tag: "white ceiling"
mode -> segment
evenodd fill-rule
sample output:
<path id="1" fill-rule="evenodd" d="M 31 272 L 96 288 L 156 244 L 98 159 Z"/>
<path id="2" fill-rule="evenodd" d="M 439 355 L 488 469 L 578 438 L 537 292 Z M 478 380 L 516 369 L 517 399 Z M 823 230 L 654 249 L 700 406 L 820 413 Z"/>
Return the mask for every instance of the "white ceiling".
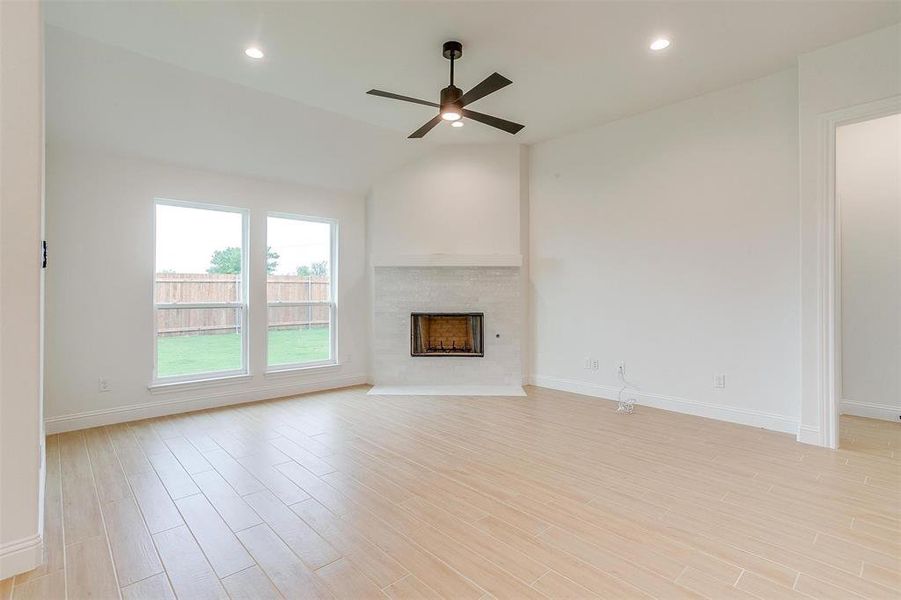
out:
<path id="1" fill-rule="evenodd" d="M 293 150 L 282 161 L 307 160 L 325 170 L 319 184 L 355 189 L 368 177 L 437 143 L 534 142 L 634 114 L 793 66 L 798 54 L 901 21 L 901 2 L 782 1 L 648 2 L 45 2 L 48 37 L 63 40 L 48 52 L 48 87 L 79 97 L 98 123 L 74 123 L 82 112 L 48 99 L 49 130 L 115 129 L 114 117 L 135 121 L 126 104 L 142 103 L 144 119 L 174 120 L 200 135 L 234 117 L 255 143 L 268 144 L 270 127 L 283 142 L 306 143 L 307 149 Z M 526 124 L 515 138 L 474 122 L 459 130 L 441 125 L 423 141 L 408 141 L 404 137 L 434 115 L 432 108 L 365 95 L 373 87 L 434 101 L 447 80 L 447 61 L 440 56 L 441 43 L 454 38 L 464 43 L 464 55 L 457 65 L 457 85 L 467 89 L 495 70 L 513 80 L 514 84 L 472 105 L 473 109 Z M 658 34 L 672 38 L 672 48 L 656 55 L 646 48 Z M 256 63 L 243 56 L 243 47 L 256 43 L 266 51 L 266 58 Z M 215 98 L 214 121 L 199 108 L 203 97 Z M 104 44 L 93 46 L 54 28 L 61 28 Z M 136 123 L 129 123 L 119 135 L 144 135 Z M 285 147 L 276 140 L 267 155 L 283 156 Z M 85 82 L 92 81 L 115 99 L 103 98 Z M 294 171 L 288 163 L 275 176 Z M 113 58 L 109 45 L 124 50 Z M 241 161 L 233 155 L 222 168 Z"/>
<path id="2" fill-rule="evenodd" d="M 49 146 L 60 143 L 83 146 L 185 166 L 259 178 L 282 180 L 316 187 L 357 192 L 366 190 L 375 178 L 415 158 L 425 146 L 408 143 L 399 133 L 214 77 L 199 74 L 88 39 L 54 27 L 47 27 L 45 35 L 46 127 Z"/>

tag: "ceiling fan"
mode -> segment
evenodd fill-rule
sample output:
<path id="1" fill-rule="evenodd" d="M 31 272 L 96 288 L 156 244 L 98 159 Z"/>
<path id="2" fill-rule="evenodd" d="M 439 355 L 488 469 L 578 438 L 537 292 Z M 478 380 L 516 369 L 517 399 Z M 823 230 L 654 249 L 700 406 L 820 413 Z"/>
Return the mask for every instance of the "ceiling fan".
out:
<path id="1" fill-rule="evenodd" d="M 454 61 L 462 57 L 462 44 L 457 41 L 448 41 L 443 44 L 443 56 L 450 61 L 450 85 L 440 91 L 440 104 L 428 101 L 374 89 L 367 92 L 367 94 L 439 108 L 439 114 L 411 134 L 408 138 L 422 138 L 442 120 L 451 121 L 458 121 L 465 117 L 513 134 L 520 131 L 524 125 L 466 109 L 469 104 L 509 85 L 513 82 L 495 72 L 465 93 L 454 85 Z"/>

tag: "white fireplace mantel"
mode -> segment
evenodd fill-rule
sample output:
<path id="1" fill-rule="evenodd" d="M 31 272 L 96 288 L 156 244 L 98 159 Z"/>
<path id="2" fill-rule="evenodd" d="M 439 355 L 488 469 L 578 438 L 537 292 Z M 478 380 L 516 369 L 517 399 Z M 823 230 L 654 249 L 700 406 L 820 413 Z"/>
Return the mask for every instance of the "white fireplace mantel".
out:
<path id="1" fill-rule="evenodd" d="M 483 255 L 449 254 L 434 253 L 434 254 L 400 255 L 372 255 L 370 262 L 373 267 L 522 267 L 522 254 L 487 254 Z"/>

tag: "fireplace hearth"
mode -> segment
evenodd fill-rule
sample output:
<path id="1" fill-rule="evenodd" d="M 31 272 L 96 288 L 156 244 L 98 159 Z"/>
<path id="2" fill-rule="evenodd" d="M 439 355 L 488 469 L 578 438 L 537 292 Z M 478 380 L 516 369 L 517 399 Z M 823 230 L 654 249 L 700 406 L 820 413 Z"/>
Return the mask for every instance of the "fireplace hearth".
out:
<path id="1" fill-rule="evenodd" d="M 411 313 L 411 356 L 416 357 L 426 356 L 431 357 L 451 356 L 456 357 L 484 357 L 483 328 L 484 313 Z"/>

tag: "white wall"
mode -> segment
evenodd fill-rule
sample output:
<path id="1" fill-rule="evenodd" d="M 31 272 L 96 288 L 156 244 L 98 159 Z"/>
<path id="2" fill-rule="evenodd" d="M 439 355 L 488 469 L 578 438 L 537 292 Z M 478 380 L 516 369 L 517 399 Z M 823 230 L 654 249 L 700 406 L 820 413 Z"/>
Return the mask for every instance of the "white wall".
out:
<path id="1" fill-rule="evenodd" d="M 826 172 L 822 115 L 841 109 L 892 97 L 901 94 L 901 26 L 896 25 L 842 42 L 799 57 L 799 164 L 801 231 L 801 422 L 799 437 L 801 441 L 823 445 L 830 444 L 825 416 L 833 409 L 827 406 L 824 369 L 826 361 L 820 352 L 825 343 L 823 290 L 828 273 L 825 267 L 823 246 L 827 209 L 824 191 Z"/>
<path id="2" fill-rule="evenodd" d="M 897 421 L 901 412 L 901 114 L 840 127 L 836 134 L 836 195 L 839 200 L 841 221 L 842 412 Z"/>
<path id="3" fill-rule="evenodd" d="M 86 149 L 50 144 L 47 156 L 47 232 L 52 245 L 52 261 L 47 274 L 46 302 L 46 414 L 49 429 L 60 430 L 228 403 L 285 395 L 312 388 L 365 382 L 368 342 L 368 310 L 364 252 L 365 210 L 363 197 L 187 169 L 142 160 L 92 153 Z M 250 208 L 250 255 L 263 256 L 266 210 L 334 218 L 339 221 L 338 296 L 338 356 L 343 365 L 301 375 L 262 375 L 265 358 L 265 327 L 252 327 L 250 335 L 252 382 L 163 393 L 149 392 L 152 363 L 152 300 L 154 245 L 153 232 L 155 196 Z M 266 321 L 265 291 L 255 286 L 251 291 L 250 322 Z M 265 277 L 265 266 L 259 261 L 251 265 L 251 278 Z M 108 377 L 112 391 L 98 392 L 98 377 Z"/>
<path id="4" fill-rule="evenodd" d="M 41 421 L 41 272 L 39 245 L 42 238 L 43 110 L 42 24 L 38 2 L 0 2 L 0 579 L 31 569 L 40 564 L 42 556 L 43 431 Z"/>
<path id="5" fill-rule="evenodd" d="M 521 164 L 522 147 L 515 144 L 501 145 L 462 145 L 441 147 L 377 180 L 371 188 L 367 208 L 370 254 L 375 257 L 434 254 L 481 255 L 518 255 L 523 253 L 520 240 Z"/>
<path id="6" fill-rule="evenodd" d="M 790 70 L 573 135 L 539 144 L 531 148 L 531 308 L 533 324 L 533 379 L 536 384 L 612 398 L 618 390 L 617 363 L 624 360 L 628 378 L 640 387 L 639 402 L 794 433 L 798 416 L 798 332 L 797 79 L 795 70 Z M 726 374 L 726 388 L 713 389 L 714 374 Z M 599 371 L 583 368 L 586 356 L 599 359 Z"/>

